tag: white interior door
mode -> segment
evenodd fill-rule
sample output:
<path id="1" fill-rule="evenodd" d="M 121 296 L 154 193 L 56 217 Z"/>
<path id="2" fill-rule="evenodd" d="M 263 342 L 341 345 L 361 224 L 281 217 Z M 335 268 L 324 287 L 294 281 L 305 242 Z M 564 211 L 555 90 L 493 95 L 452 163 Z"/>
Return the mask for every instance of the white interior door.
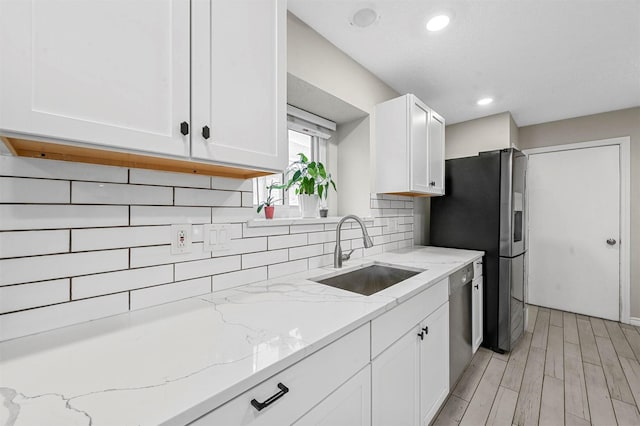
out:
<path id="1" fill-rule="evenodd" d="M 529 255 L 528 302 L 537 305 L 619 321 L 620 288 L 620 147 L 616 145 L 597 147 L 531 154 L 528 167 Z"/>

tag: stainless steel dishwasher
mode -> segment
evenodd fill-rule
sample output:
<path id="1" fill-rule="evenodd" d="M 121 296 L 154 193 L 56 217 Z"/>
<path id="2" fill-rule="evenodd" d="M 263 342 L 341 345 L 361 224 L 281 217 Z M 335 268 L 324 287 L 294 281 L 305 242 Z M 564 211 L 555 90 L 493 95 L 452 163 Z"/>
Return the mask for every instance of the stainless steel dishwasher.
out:
<path id="1" fill-rule="evenodd" d="M 473 264 L 468 264 L 460 270 L 452 274 L 449 279 L 449 338 L 450 370 L 450 391 L 455 386 L 461 375 L 470 362 L 472 357 L 472 282 L 474 274 L 473 268 Z"/>

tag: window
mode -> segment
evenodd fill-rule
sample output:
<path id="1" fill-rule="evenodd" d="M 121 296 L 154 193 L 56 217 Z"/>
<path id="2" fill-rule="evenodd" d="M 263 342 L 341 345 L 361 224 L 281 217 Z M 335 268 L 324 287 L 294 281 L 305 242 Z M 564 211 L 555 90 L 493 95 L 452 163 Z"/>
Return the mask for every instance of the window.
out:
<path id="1" fill-rule="evenodd" d="M 327 142 L 331 135 L 331 131 L 335 130 L 335 123 L 329 121 L 293 107 L 288 106 L 288 117 L 289 163 L 298 160 L 298 153 L 303 153 L 312 161 L 320 161 L 329 167 L 327 160 Z M 261 200 L 265 200 L 268 194 L 266 187 L 274 183 L 279 184 L 283 183 L 285 178 L 284 173 L 255 178 L 253 184 L 253 202 L 256 206 Z M 283 190 L 274 190 L 271 195 L 278 200 L 275 204 L 279 205 L 298 206 L 298 198 L 293 190 L 285 194 Z"/>

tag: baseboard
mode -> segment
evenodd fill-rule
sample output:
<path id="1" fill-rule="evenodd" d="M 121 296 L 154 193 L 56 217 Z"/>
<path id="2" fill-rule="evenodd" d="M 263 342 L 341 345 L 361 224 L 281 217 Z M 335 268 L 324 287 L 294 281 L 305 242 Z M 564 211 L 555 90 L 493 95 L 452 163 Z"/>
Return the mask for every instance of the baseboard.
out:
<path id="1" fill-rule="evenodd" d="M 630 317 L 629 319 L 629 323 L 632 325 L 636 326 L 640 326 L 640 318 L 636 317 Z"/>

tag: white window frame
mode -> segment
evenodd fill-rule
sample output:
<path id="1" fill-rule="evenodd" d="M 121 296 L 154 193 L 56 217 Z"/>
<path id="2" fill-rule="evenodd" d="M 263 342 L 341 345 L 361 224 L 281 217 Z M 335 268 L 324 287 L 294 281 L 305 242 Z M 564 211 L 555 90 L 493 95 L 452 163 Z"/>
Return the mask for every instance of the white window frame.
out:
<path id="1" fill-rule="evenodd" d="M 288 105 L 287 126 L 289 130 L 311 136 L 310 161 L 320 161 L 328 167 L 327 143 L 336 129 L 336 123 L 295 107 Z M 254 199 L 254 207 L 261 201 L 258 190 L 262 186 L 266 186 L 267 182 L 275 175 L 269 175 L 253 179 Z M 288 207 L 287 216 L 293 217 L 297 216 L 298 210 L 298 205 L 289 205 L 289 195 L 282 193 L 275 197 L 283 199 L 275 204 Z M 284 170 L 279 180 L 285 181 Z"/>

